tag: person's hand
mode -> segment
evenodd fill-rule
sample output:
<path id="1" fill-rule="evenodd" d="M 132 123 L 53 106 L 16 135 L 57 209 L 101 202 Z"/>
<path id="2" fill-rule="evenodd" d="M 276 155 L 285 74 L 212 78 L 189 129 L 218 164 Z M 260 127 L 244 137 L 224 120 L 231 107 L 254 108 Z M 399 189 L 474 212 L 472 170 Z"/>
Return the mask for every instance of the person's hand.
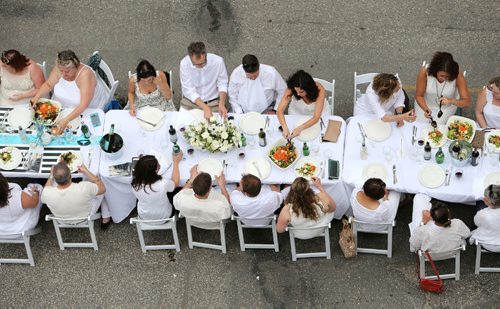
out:
<path id="1" fill-rule="evenodd" d="M 135 117 L 137 114 L 135 106 L 130 106 L 129 113 L 132 117 Z"/>
<path id="2" fill-rule="evenodd" d="M 33 186 L 29 188 L 30 194 L 30 195 L 34 196 L 32 195 L 35 194 L 39 195 L 40 192 L 39 191 L 37 187 Z"/>
<path id="3" fill-rule="evenodd" d="M 404 125 L 404 121 L 402 120 L 398 120 L 396 124 L 398 128 L 403 126 Z"/>
<path id="4" fill-rule="evenodd" d="M 36 96 L 36 95 L 30 99 L 30 104 L 32 107 L 38 102 L 39 98 L 39 96 Z"/>
<path id="5" fill-rule="evenodd" d="M 294 128 L 292 132 L 290 134 L 289 132 L 289 137 L 287 138 L 293 138 L 299 136 L 303 130 L 303 127 L 301 126 L 297 126 L 299 127 Z"/>
<path id="6" fill-rule="evenodd" d="M 429 210 L 424 210 L 422 214 L 422 222 L 425 224 L 427 224 L 432 218 L 431 214 Z"/>
<path id="7" fill-rule="evenodd" d="M 153 80 L 153 82 L 157 87 L 161 85 L 162 81 L 160 77 L 154 77 Z"/>
<path id="8" fill-rule="evenodd" d="M 288 139 L 290 134 L 289 129 L 287 128 L 283 128 L 282 132 L 282 136 L 286 139 Z"/>
<path id="9" fill-rule="evenodd" d="M 179 164 L 183 157 L 183 152 L 181 151 L 183 150 L 179 151 L 179 153 L 175 154 L 172 155 L 173 163 L 175 164 Z"/>
<path id="10" fill-rule="evenodd" d="M 225 187 L 226 183 L 226 181 L 225 176 L 223 172 L 221 172 L 220 176 L 215 176 L 217 182 L 220 188 L 221 187 Z"/>
<path id="11" fill-rule="evenodd" d="M 223 105 L 220 104 L 219 107 L 219 113 L 223 119 L 227 119 L 228 115 L 228 113 L 227 108 Z"/>
<path id="12" fill-rule="evenodd" d="M 448 105 L 453 104 L 457 101 L 456 100 L 451 98 L 445 97 L 441 97 L 439 100 L 442 105 Z"/>
<path id="13" fill-rule="evenodd" d="M 424 114 L 424 116 L 429 119 L 430 119 L 432 115 L 432 111 L 429 109 L 427 109 Z"/>
<path id="14" fill-rule="evenodd" d="M 274 110 L 269 110 L 264 114 L 271 115 L 276 115 L 276 111 Z"/>
<path id="15" fill-rule="evenodd" d="M 317 177 L 311 177 L 311 180 L 316 187 L 319 188 L 322 186 L 321 181 L 321 179 Z"/>
<path id="16" fill-rule="evenodd" d="M 388 200 L 389 198 L 389 196 L 390 190 L 385 189 L 385 194 L 383 198 L 383 200 Z"/>
<path id="17" fill-rule="evenodd" d="M 85 174 L 87 174 L 89 171 L 87 167 L 83 164 L 79 166 L 78 167 L 78 172 Z"/>
<path id="18" fill-rule="evenodd" d="M 64 119 L 61 119 L 56 122 L 57 128 L 58 130 L 56 134 L 58 135 L 62 134 L 67 127 L 69 123 L 69 122 L 66 118 L 62 118 Z"/>
<path id="19" fill-rule="evenodd" d="M 403 120 L 410 123 L 416 120 L 416 116 L 414 111 L 413 109 L 407 112 L 402 114 Z"/>
<path id="20" fill-rule="evenodd" d="M 190 179 L 193 180 L 198 174 L 198 166 L 197 164 L 193 166 L 190 170 Z"/>
<path id="21" fill-rule="evenodd" d="M 18 93 L 12 95 L 8 98 L 13 101 L 17 101 L 22 99 L 25 97 L 22 94 Z"/>
<path id="22" fill-rule="evenodd" d="M 213 115 L 211 109 L 208 107 L 207 106 L 204 110 L 204 117 L 209 123 L 210 121 L 210 119 Z"/>

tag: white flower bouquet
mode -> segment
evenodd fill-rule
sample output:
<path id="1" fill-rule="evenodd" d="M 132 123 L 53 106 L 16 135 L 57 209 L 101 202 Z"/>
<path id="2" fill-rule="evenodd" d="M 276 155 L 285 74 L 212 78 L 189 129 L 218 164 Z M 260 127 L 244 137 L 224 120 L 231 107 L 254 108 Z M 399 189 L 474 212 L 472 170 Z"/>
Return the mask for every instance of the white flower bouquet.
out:
<path id="1" fill-rule="evenodd" d="M 232 121 L 228 121 L 226 120 L 222 121 L 213 117 L 212 117 L 208 123 L 204 122 L 200 122 L 196 124 L 187 125 L 184 135 L 185 139 L 189 143 L 195 148 L 213 153 L 220 152 L 226 152 L 234 148 L 241 147 L 241 135 L 238 129 Z"/>

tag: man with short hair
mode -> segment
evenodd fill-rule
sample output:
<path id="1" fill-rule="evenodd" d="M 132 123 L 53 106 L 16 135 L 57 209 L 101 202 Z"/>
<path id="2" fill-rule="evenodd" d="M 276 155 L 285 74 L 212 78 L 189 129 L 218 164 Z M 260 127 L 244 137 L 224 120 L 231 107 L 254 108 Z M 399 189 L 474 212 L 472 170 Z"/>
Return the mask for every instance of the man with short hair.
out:
<path id="1" fill-rule="evenodd" d="M 230 102 L 234 113 L 242 113 L 253 112 L 275 114 L 277 106 L 288 87 L 279 72 L 272 66 L 260 63 L 255 55 L 247 54 L 242 58 L 242 64 L 235 68 L 231 75 L 228 91 Z"/>
<path id="2" fill-rule="evenodd" d="M 67 164 L 62 161 L 53 166 L 51 173 L 45 185 L 41 198 L 42 202 L 46 204 L 54 216 L 65 219 L 86 217 L 97 212 L 102 199 L 96 197 L 103 194 L 106 190 L 104 185 L 100 179 L 94 175 L 83 165 L 79 167 L 78 171 L 88 178 L 88 181 L 83 181 L 76 183 L 72 182 L 71 172 Z M 102 228 L 107 228 L 110 221 L 110 214 L 102 211 L 103 219 L 108 219 L 107 222 L 102 223 Z M 52 185 L 55 181 L 56 185 Z"/>
<path id="3" fill-rule="evenodd" d="M 207 53 L 203 42 L 193 42 L 188 47 L 188 55 L 183 58 L 180 63 L 180 78 L 183 96 L 180 103 L 180 106 L 188 110 L 196 108 L 201 108 L 204 112 L 204 116 L 208 121 L 212 116 L 212 112 L 219 112 L 225 119 L 227 116 L 227 110 L 225 105 L 227 94 L 228 78 L 225 64 L 223 58 L 217 55 L 211 53 Z"/>
<path id="4" fill-rule="evenodd" d="M 197 164 L 190 169 L 190 177 L 181 191 L 176 194 L 173 200 L 175 208 L 193 225 L 205 229 L 214 229 L 219 227 L 220 221 L 230 218 L 232 211 L 229 201 L 229 195 L 226 188 L 226 183 L 224 173 L 219 176 L 215 176 L 221 191 L 220 193 L 212 189 L 212 177 L 207 173 L 202 172 L 198 173 L 197 168 Z"/>
<path id="5" fill-rule="evenodd" d="M 262 185 L 261 180 L 257 177 L 251 174 L 246 174 L 241 179 L 238 188 L 233 191 L 230 197 L 234 211 L 240 216 L 243 223 L 253 225 L 265 225 L 269 224 L 269 220 L 247 220 L 250 219 L 268 217 L 273 215 L 277 209 L 279 209 L 284 199 L 283 195 L 280 191 L 278 185 Z"/>

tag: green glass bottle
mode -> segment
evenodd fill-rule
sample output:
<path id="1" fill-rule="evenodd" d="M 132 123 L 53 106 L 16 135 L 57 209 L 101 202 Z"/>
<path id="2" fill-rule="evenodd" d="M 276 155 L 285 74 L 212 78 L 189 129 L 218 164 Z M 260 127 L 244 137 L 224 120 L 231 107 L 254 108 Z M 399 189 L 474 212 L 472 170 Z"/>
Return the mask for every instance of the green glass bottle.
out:
<path id="1" fill-rule="evenodd" d="M 247 145 L 247 141 L 245 136 L 242 132 L 241 134 L 241 145 L 242 147 L 246 147 Z"/>
<path id="2" fill-rule="evenodd" d="M 304 142 L 303 147 L 303 155 L 305 156 L 309 156 L 310 152 L 310 150 L 306 142 Z"/>
<path id="3" fill-rule="evenodd" d="M 441 147 L 438 148 L 440 149 L 436 152 L 435 157 L 436 161 L 438 164 L 442 164 L 444 161 L 444 152 L 443 152 Z"/>

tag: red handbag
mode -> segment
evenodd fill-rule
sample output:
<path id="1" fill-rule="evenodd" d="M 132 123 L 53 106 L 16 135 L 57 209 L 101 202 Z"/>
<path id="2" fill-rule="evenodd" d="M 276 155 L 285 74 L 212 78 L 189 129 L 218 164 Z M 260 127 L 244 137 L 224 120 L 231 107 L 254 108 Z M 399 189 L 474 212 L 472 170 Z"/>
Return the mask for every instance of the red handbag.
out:
<path id="1" fill-rule="evenodd" d="M 425 255 L 429 261 L 432 267 L 434 272 L 438 279 L 437 281 L 435 280 L 420 278 L 420 272 L 418 272 L 419 276 L 419 284 L 420 288 L 424 291 L 435 293 L 440 293 L 444 292 L 444 284 L 441 278 L 440 277 L 438 272 L 433 261 L 428 252 L 424 252 Z"/>

